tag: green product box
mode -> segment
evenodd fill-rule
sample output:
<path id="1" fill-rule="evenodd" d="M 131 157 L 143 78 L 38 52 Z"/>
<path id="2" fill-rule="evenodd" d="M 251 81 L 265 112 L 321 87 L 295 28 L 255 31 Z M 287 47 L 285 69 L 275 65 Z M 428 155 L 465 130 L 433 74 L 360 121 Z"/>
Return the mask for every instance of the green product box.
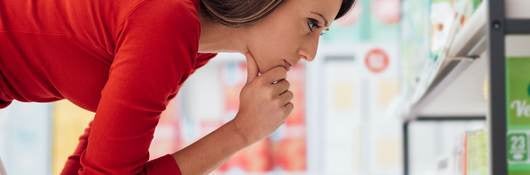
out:
<path id="1" fill-rule="evenodd" d="M 529 147 L 530 123 L 530 57 L 526 58 L 518 57 L 511 57 L 507 59 L 507 70 L 506 79 L 507 99 L 506 103 L 507 107 L 507 127 L 508 131 L 507 136 L 507 154 L 509 175 L 523 175 L 521 174 L 530 175 L 530 164 L 529 155 L 530 151 Z"/>

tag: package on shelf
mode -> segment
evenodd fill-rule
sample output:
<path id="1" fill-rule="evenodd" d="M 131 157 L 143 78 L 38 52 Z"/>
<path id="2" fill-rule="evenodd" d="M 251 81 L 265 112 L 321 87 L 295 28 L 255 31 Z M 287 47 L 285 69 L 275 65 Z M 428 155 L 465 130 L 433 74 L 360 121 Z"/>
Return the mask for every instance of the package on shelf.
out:
<path id="1" fill-rule="evenodd" d="M 402 39 L 407 41 L 401 48 L 401 56 L 405 58 L 403 67 L 405 68 L 403 74 L 406 88 L 411 92 L 408 95 L 413 102 L 422 97 L 438 74 L 448 65 L 450 59 L 449 51 L 456 36 L 469 19 L 478 8 L 482 0 L 408 0 L 403 3 L 403 15 L 402 34 Z M 424 26 L 427 22 L 427 30 L 422 30 L 420 26 Z M 431 9 L 429 10 L 423 10 L 416 7 L 421 5 L 423 9 Z M 428 18 L 421 18 L 422 14 L 428 16 Z M 417 38 L 421 42 L 416 42 L 415 38 Z M 430 2 L 425 5 L 425 1 Z M 414 19 L 414 23 L 409 22 Z M 411 26 L 412 23 L 417 26 Z"/>
<path id="2" fill-rule="evenodd" d="M 506 106 L 507 114 L 507 127 L 508 131 L 507 140 L 507 155 L 509 167 L 509 175 L 530 174 L 530 158 L 529 160 L 530 148 L 528 145 L 530 132 L 530 70 L 528 69 L 530 66 L 530 55 L 527 57 L 509 57 L 507 60 L 507 82 L 506 80 L 507 96 Z"/>
<path id="3" fill-rule="evenodd" d="M 488 175 L 488 153 L 489 155 L 488 147 L 487 132 L 483 129 L 479 130 L 466 132 L 466 139 L 465 148 L 466 152 L 465 163 L 464 169 L 465 175 Z"/>
<path id="4" fill-rule="evenodd" d="M 465 147 L 466 141 L 466 136 L 463 132 L 460 136 L 459 134 L 458 140 L 453 146 L 450 150 L 451 151 L 447 152 L 441 156 L 440 157 L 437 162 L 435 171 L 431 173 L 424 173 L 424 174 L 447 175 L 464 175 L 465 163 L 466 151 Z"/>
<path id="5" fill-rule="evenodd" d="M 459 27 L 462 27 L 473 14 L 478 8 L 480 3 L 483 1 L 481 0 L 459 0 L 456 2 L 455 11 L 457 15 L 457 21 L 459 25 Z"/>
<path id="6" fill-rule="evenodd" d="M 451 152 L 448 153 L 441 157 L 438 162 L 436 172 L 435 174 L 440 175 L 488 175 L 488 146 L 487 133 L 485 129 L 477 129 L 464 132 L 458 139 L 459 140 L 454 146 Z"/>
<path id="7" fill-rule="evenodd" d="M 465 25 L 467 21 L 473 14 L 477 9 L 482 0 L 432 0 L 431 9 L 431 33 L 432 37 L 431 44 L 431 54 L 436 58 L 450 46 L 452 41 L 460 29 Z"/>
<path id="8" fill-rule="evenodd" d="M 430 13 L 431 21 L 431 53 L 434 59 L 436 59 L 442 51 L 446 43 L 450 36 L 450 31 L 456 19 L 456 14 L 454 1 L 450 0 L 433 0 L 431 6 L 431 15 Z"/>
<path id="9" fill-rule="evenodd" d="M 471 17 L 478 9 L 481 2 L 481 0 L 459 0 L 455 2 L 454 9 L 455 14 L 454 15 L 454 19 L 450 29 L 448 29 L 448 38 L 446 38 L 442 52 L 448 52 L 450 48 L 451 49 L 454 40 L 457 35 L 468 22 L 469 21 Z"/>

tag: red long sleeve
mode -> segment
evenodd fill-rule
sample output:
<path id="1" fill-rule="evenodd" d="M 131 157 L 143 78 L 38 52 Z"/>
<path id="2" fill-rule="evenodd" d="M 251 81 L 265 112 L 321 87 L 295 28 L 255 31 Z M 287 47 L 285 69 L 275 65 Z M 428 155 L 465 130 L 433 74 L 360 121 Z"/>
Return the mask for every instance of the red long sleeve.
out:
<path id="1" fill-rule="evenodd" d="M 148 151 L 160 113 L 165 109 L 169 99 L 175 96 L 184 80 L 195 70 L 206 63 L 215 54 L 197 54 L 200 26 L 198 15 L 198 0 L 192 0 L 44 0 L 36 1 L 28 0 L 2 0 L 0 4 L 0 108 L 8 104 L 13 100 L 35 102 L 46 102 L 64 99 L 68 99 L 79 106 L 96 113 L 93 122 L 80 139 L 80 143 L 75 153 L 69 159 L 62 174 L 180 174 L 176 161 L 169 155 L 148 162 L 149 155 Z"/>
<path id="2" fill-rule="evenodd" d="M 156 168 L 164 168 L 164 172 L 176 174 L 176 164 L 174 160 L 163 159 L 159 162 L 173 167 L 154 166 L 155 170 L 145 168 L 145 164 L 149 157 L 148 149 L 161 113 L 165 108 L 171 94 L 175 93 L 184 76 L 190 73 L 193 68 L 191 62 L 196 52 L 197 48 L 187 42 L 192 41 L 197 42 L 200 24 L 188 13 L 181 13 L 188 10 L 180 6 L 171 3 L 177 2 L 172 0 L 158 0 L 165 3 L 150 3 L 156 1 L 145 1 L 131 14 L 125 22 L 117 43 L 117 52 L 110 69 L 110 76 L 103 90 L 94 121 L 89 134 L 87 148 L 80 156 L 82 168 L 79 174 L 133 174 L 150 170 L 157 172 Z M 173 161 L 170 165 L 167 161 Z"/>
<path id="3" fill-rule="evenodd" d="M 84 132 L 79 138 L 79 142 L 77 147 L 74 152 L 71 156 L 69 156 L 61 173 L 61 175 L 69 175 L 78 174 L 78 172 L 82 167 L 80 160 L 81 154 L 85 151 L 87 146 L 90 129 L 92 122 L 91 122 Z M 178 166 L 176 166 L 175 161 L 172 156 L 169 154 L 151 161 L 147 163 L 145 167 L 147 174 L 159 175 L 164 174 L 174 174 L 176 175 L 181 174 L 180 170 Z"/>

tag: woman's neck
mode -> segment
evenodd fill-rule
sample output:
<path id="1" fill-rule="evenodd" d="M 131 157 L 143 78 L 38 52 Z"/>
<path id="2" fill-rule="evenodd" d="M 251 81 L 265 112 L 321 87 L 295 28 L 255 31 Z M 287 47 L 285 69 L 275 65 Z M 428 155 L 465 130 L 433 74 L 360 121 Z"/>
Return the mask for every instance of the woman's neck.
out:
<path id="1" fill-rule="evenodd" d="M 231 52 L 235 52 L 244 53 L 248 50 L 244 40 L 245 33 L 242 26 L 241 28 L 228 27 L 219 23 L 210 20 L 201 16 L 200 18 L 201 28 L 201 33 L 199 43 L 199 53 L 208 53 Z"/>

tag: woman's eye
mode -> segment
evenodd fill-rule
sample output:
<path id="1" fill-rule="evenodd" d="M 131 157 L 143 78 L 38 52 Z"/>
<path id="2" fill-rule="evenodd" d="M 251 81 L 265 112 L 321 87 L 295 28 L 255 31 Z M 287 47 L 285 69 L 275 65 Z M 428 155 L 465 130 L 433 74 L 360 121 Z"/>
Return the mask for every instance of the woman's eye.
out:
<path id="1" fill-rule="evenodd" d="M 320 33 L 320 36 L 322 36 L 326 34 L 328 31 L 329 33 L 329 28 L 326 29 Z"/>
<path id="2" fill-rule="evenodd" d="M 307 22 L 308 27 L 311 32 L 312 32 L 319 29 L 320 28 L 319 23 L 316 19 L 309 18 Z"/>

